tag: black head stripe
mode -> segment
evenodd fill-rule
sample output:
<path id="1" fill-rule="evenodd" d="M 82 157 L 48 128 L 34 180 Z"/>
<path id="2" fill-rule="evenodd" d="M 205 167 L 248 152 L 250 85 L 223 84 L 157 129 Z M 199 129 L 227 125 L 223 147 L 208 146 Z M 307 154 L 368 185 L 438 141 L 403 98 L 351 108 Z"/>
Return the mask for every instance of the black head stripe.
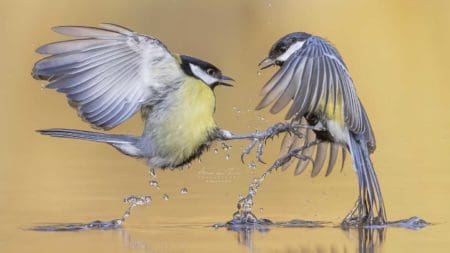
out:
<path id="1" fill-rule="evenodd" d="M 198 78 L 192 72 L 191 68 L 188 64 L 193 64 L 199 67 L 205 71 L 206 72 L 210 69 L 211 69 L 216 73 L 217 77 L 221 77 L 221 71 L 215 66 L 209 63 L 199 59 L 189 56 L 184 55 L 180 55 L 181 61 L 181 67 L 186 74 L 193 77 Z"/>
<path id="2" fill-rule="evenodd" d="M 269 57 L 273 59 L 275 59 L 279 56 L 283 54 L 291 45 L 299 41 L 303 41 L 311 37 L 313 35 L 303 32 L 294 32 L 296 33 L 291 33 L 279 39 L 272 47 L 269 53 Z"/>

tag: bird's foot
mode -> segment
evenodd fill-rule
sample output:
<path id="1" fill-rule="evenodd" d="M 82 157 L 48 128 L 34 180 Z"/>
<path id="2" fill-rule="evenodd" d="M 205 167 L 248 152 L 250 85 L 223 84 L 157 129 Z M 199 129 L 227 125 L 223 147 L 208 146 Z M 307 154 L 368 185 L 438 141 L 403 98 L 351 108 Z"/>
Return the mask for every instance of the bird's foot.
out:
<path id="1" fill-rule="evenodd" d="M 304 138 L 303 134 L 298 130 L 302 127 L 306 127 L 307 126 L 294 125 L 287 123 L 277 123 L 272 126 L 261 132 L 254 133 L 253 138 L 250 144 L 246 147 L 244 149 L 241 155 L 241 160 L 244 164 L 244 157 L 249 154 L 256 146 L 256 157 L 259 162 L 265 164 L 265 163 L 262 159 L 263 152 L 264 146 L 268 140 L 273 138 L 281 133 L 285 132 L 296 135 L 299 138 Z"/>
<path id="2" fill-rule="evenodd" d="M 264 146 L 268 140 L 273 138 L 281 133 L 287 132 L 295 135 L 299 138 L 303 138 L 305 136 L 300 131 L 300 129 L 305 128 L 315 128 L 311 126 L 299 124 L 295 124 L 287 122 L 282 123 L 277 123 L 263 131 L 256 131 L 255 133 L 247 134 L 235 134 L 227 130 L 219 129 L 216 134 L 215 138 L 226 141 L 227 140 L 231 140 L 246 139 L 251 141 L 243 150 L 241 157 L 241 161 L 244 162 L 244 157 L 252 152 L 252 150 L 256 148 L 256 156 L 257 160 L 261 163 L 265 163 L 262 159 L 263 152 Z"/>
<path id="3" fill-rule="evenodd" d="M 358 200 L 355 206 L 343 220 L 341 223 L 341 227 L 344 229 L 353 228 L 372 227 L 381 226 L 385 226 L 387 223 L 385 217 L 381 216 L 377 216 L 375 215 L 371 212 L 368 213 L 363 210 L 359 201 Z"/>

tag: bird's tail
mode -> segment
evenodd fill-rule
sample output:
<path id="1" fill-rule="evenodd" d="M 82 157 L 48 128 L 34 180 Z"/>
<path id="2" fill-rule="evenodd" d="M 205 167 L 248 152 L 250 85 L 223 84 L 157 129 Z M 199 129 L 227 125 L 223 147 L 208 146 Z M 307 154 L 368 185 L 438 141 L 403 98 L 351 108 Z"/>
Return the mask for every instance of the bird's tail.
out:
<path id="1" fill-rule="evenodd" d="M 357 136 L 351 135 L 350 140 L 350 150 L 354 166 L 356 170 L 358 178 L 360 199 L 358 207 L 359 217 L 364 219 L 364 223 L 375 224 L 382 224 L 386 223 L 386 213 L 380 187 L 372 162 L 370 158 L 370 154 L 368 150 L 367 143 Z"/>
<path id="2" fill-rule="evenodd" d="M 129 135 L 109 134 L 78 130 L 68 129 L 63 129 L 58 128 L 52 129 L 37 130 L 40 134 L 57 137 L 88 140 L 90 141 L 106 143 L 110 144 L 121 152 L 127 155 L 135 157 L 142 157 L 143 153 L 140 147 L 140 139 L 141 138 Z"/>

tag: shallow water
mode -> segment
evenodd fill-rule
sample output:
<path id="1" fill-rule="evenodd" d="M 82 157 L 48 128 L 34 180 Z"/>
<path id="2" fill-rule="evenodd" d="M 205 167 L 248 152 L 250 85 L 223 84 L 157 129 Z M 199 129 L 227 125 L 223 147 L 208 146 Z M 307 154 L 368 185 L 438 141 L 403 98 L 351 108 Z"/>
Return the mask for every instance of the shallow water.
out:
<path id="1" fill-rule="evenodd" d="M 2 87 L 0 91 L 0 141 L 0 252 L 373 252 L 448 252 L 450 205 L 450 165 L 449 68 L 450 46 L 449 17 L 450 3 L 443 1 L 220 1 L 206 4 L 202 1 L 58 1 L 6 1 L 0 1 L 0 22 L 2 57 L 0 68 Z M 389 221 L 418 216 L 433 224 L 420 230 L 391 227 L 380 230 L 356 229 L 346 230 L 336 227 L 353 205 L 357 192 L 356 179 L 348 160 L 342 173 L 337 170 L 325 178 L 322 174 L 312 179 L 306 174 L 294 178 L 292 170 L 273 172 L 265 181 L 254 200 L 253 212 L 260 218 L 266 218 L 276 223 L 294 220 L 295 226 L 271 226 L 254 229 L 231 230 L 212 226 L 232 219 L 240 195 L 247 195 L 248 185 L 268 167 L 255 161 L 254 152 L 245 158 L 245 165 L 240 162 L 240 153 L 247 142 L 231 142 L 231 150 L 216 142 L 202 158 L 183 170 L 157 171 L 156 179 L 150 175 L 144 163 L 121 155 L 112 148 L 98 144 L 50 138 L 36 134 L 33 130 L 52 127 L 67 127 L 89 130 L 88 126 L 79 119 L 60 94 L 45 90 L 29 76 L 32 65 L 39 57 L 33 52 L 38 45 L 62 38 L 49 31 L 50 26 L 66 24 L 81 24 L 94 25 L 104 21 L 122 24 L 143 33 L 155 35 L 165 42 L 171 50 L 195 56 L 212 62 L 238 81 L 233 89 L 221 87 L 216 88 L 217 105 L 216 118 L 219 125 L 235 132 L 252 132 L 281 120 L 283 115 L 271 116 L 266 111 L 256 112 L 251 110 L 258 103 L 258 91 L 274 70 L 257 73 L 256 65 L 265 55 L 273 42 L 285 33 L 301 30 L 321 35 L 332 41 L 341 52 L 356 83 L 358 93 L 367 110 L 377 136 L 377 150 L 372 158 L 382 187 Z M 87 223 L 97 220 L 108 221 L 121 218 L 128 206 L 122 199 L 131 195 L 149 195 L 153 199 L 149 205 L 136 207 L 122 226 L 116 229 L 69 232 L 52 232 L 30 231 L 31 227 L 50 224 Z M 138 116 L 112 131 L 116 133 L 140 133 L 142 125 Z M 277 157 L 280 139 L 268 142 L 263 158 L 268 164 Z M 302 220 L 323 222 L 320 227 L 298 227 Z"/>

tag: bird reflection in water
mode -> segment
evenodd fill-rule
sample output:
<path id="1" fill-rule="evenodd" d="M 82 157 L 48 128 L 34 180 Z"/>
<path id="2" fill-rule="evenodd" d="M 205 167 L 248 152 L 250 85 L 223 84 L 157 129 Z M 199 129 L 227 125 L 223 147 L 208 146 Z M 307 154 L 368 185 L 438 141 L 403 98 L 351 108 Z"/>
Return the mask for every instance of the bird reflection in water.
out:
<path id="1" fill-rule="evenodd" d="M 380 252 L 382 245 L 385 241 L 387 228 L 356 228 L 346 229 L 342 228 L 343 233 L 345 232 L 350 242 L 356 239 L 355 244 L 355 251 L 348 248 L 348 243 L 343 242 L 341 246 L 333 242 L 329 245 L 323 243 L 311 246 L 310 242 L 306 241 L 298 248 L 287 248 L 284 252 L 318 253 L 345 253 L 349 252 L 366 253 L 373 253 Z M 236 238 L 238 243 L 248 248 L 249 252 L 254 252 L 255 247 L 255 243 L 253 240 L 253 233 L 269 233 L 270 231 L 269 227 L 258 227 L 252 228 L 248 227 L 234 228 L 228 227 L 228 230 L 236 232 Z M 312 229 L 310 228 L 302 228 L 305 229 Z M 337 227 L 335 229 L 341 229 Z"/>

